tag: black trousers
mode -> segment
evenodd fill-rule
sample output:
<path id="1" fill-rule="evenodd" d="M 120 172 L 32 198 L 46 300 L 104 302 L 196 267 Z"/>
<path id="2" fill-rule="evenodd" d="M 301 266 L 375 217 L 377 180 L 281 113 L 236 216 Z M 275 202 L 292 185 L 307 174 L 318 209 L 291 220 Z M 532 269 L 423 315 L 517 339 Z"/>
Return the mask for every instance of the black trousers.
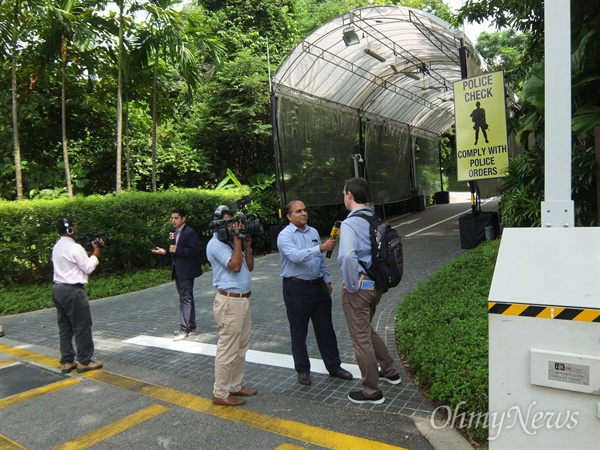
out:
<path id="1" fill-rule="evenodd" d="M 302 283 L 289 279 L 283 278 L 283 295 L 290 327 L 291 339 L 291 348 L 295 366 L 296 372 L 310 372 L 310 363 L 306 343 L 309 321 L 312 321 L 314 331 L 320 353 L 328 372 L 334 372 L 340 368 L 341 362 L 335 333 L 332 322 L 332 300 L 324 281 L 311 285 Z"/>
<path id="2" fill-rule="evenodd" d="M 94 345 L 92 337 L 92 321 L 88 297 L 82 285 L 73 285 L 55 284 L 52 293 L 53 301 L 56 307 L 61 356 L 61 365 L 70 362 L 74 362 L 75 358 L 82 364 L 88 364 L 92 359 L 94 351 Z M 75 341 L 77 352 L 75 352 L 73 345 L 73 337 Z"/>
<path id="3" fill-rule="evenodd" d="M 197 329 L 195 310 L 195 304 L 193 292 L 194 286 L 194 279 L 179 279 L 175 274 L 176 287 L 179 295 L 180 307 L 180 329 L 188 333 Z"/>

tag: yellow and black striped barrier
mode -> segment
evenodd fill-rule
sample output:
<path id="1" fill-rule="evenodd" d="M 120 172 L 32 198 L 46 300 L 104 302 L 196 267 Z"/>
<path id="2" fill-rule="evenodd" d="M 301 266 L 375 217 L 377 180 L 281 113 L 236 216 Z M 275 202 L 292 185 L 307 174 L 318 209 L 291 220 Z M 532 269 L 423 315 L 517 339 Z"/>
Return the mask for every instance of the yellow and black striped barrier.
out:
<path id="1" fill-rule="evenodd" d="M 600 323 L 600 309 L 580 308 L 542 305 L 515 304 L 511 303 L 495 302 L 488 302 L 488 314 L 494 314 L 524 317 L 564 320 L 572 321 Z"/>

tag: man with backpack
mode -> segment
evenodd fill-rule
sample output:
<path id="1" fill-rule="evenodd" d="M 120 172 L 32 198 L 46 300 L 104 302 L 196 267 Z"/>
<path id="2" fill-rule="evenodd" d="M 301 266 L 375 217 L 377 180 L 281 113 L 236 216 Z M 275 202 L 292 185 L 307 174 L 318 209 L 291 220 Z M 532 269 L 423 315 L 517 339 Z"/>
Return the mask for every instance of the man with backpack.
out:
<path id="1" fill-rule="evenodd" d="M 371 325 L 371 321 L 375 314 L 377 306 L 383 293 L 383 289 L 375 284 L 373 279 L 366 274 L 372 263 L 371 223 L 360 215 L 373 216 L 372 212 L 366 205 L 368 194 L 368 185 L 364 179 L 356 177 L 346 181 L 344 188 L 344 204 L 349 213 L 341 226 L 338 259 L 343 277 L 342 304 L 355 354 L 362 378 L 362 390 L 350 392 L 347 399 L 355 403 L 382 404 L 385 400 L 382 392 L 379 388 L 379 381 L 385 381 L 391 384 L 399 384 L 401 380 L 392 358 L 384 342 Z"/>

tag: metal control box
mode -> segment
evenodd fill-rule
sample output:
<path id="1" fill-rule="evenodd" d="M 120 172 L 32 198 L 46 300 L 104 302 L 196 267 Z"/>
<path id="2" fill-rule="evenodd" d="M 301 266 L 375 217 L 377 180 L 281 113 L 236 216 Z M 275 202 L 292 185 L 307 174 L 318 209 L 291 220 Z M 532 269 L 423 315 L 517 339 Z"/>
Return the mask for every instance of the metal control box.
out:
<path id="1" fill-rule="evenodd" d="M 600 449 L 600 228 L 505 229 L 503 235 L 489 296 L 489 429 L 490 449 Z"/>

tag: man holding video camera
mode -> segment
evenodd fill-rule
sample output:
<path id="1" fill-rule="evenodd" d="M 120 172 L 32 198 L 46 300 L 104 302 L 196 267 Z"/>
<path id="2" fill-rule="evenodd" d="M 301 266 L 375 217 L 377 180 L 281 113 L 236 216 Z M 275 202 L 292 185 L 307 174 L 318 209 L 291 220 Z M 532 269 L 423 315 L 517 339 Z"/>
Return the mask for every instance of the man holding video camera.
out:
<path id="1" fill-rule="evenodd" d="M 249 347 L 251 331 L 250 298 L 251 277 L 250 273 L 254 267 L 254 256 L 251 248 L 252 238 L 246 231 L 243 223 L 234 219 L 234 213 L 222 204 L 215 211 L 209 228 L 213 229 L 214 233 L 206 248 L 207 257 L 212 267 L 213 284 L 217 289 L 213 307 L 214 318 L 219 328 L 219 335 L 215 359 L 215 381 L 213 391 L 213 403 L 217 405 L 230 406 L 239 406 L 246 403 L 243 397 L 254 396 L 258 390 L 241 385 L 245 372 L 245 356 Z"/>
<path id="2" fill-rule="evenodd" d="M 62 218 L 57 223 L 57 231 L 61 237 L 52 249 L 53 277 L 54 284 L 52 292 L 53 301 L 56 307 L 61 357 L 61 373 L 66 374 L 76 369 L 80 373 L 101 368 L 103 363 L 93 361 L 94 347 L 92 335 L 92 321 L 88 297 L 84 287 L 88 280 L 88 275 L 93 272 L 99 263 L 98 257 L 104 246 L 102 239 L 97 239 L 91 242 L 92 248 L 91 256 L 87 253 L 83 246 L 75 242 L 78 235 L 77 226 L 73 219 Z M 78 351 L 75 352 L 73 345 L 73 337 Z"/>

